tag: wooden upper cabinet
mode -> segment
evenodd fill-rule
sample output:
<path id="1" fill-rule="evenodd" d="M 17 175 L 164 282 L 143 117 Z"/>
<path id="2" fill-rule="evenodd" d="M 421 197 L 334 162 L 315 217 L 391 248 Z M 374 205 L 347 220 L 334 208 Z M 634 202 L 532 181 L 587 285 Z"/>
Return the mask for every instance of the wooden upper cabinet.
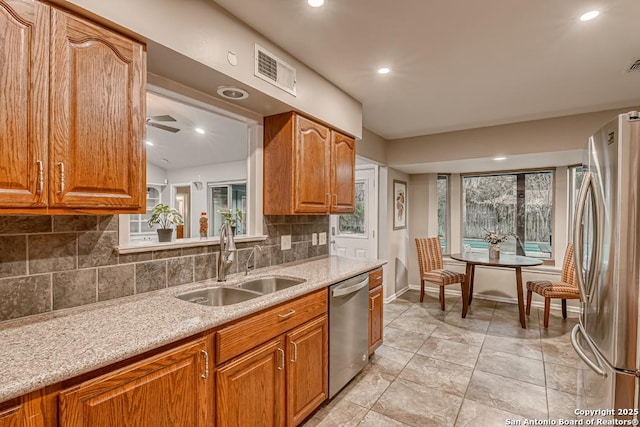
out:
<path id="1" fill-rule="evenodd" d="M 207 362 L 211 363 L 214 358 L 208 357 L 211 343 L 205 337 L 198 340 L 78 385 L 60 392 L 59 397 L 59 427 L 127 427 L 131 426 L 142 427 L 180 427 L 184 426 L 205 427 L 213 424 L 213 366 L 206 366 Z"/>
<path id="2" fill-rule="evenodd" d="M 289 112 L 273 116 L 266 117 L 264 121 L 264 148 L 263 199 L 264 215 L 274 215 L 348 213 L 354 211 L 355 165 L 355 145 L 354 140 L 294 112 Z"/>
<path id="3" fill-rule="evenodd" d="M 355 205 L 355 159 L 356 149 L 354 139 L 335 131 L 331 131 L 331 213 L 353 213 Z"/>
<path id="4" fill-rule="evenodd" d="M 53 9 L 51 19 L 52 35 L 50 99 L 51 103 L 49 190 L 51 208 L 90 208 L 144 210 L 145 164 L 144 138 L 145 132 L 145 93 L 146 75 L 144 46 L 123 36 L 62 11 Z"/>
<path id="5" fill-rule="evenodd" d="M 47 153 L 49 69 L 48 55 L 49 43 L 49 7 L 41 3 L 28 0 L 0 0 L 0 62 L 0 147 L 0 208 L 30 207 L 28 208 L 45 207 L 47 203 L 47 185 L 45 175 L 47 168 Z"/>

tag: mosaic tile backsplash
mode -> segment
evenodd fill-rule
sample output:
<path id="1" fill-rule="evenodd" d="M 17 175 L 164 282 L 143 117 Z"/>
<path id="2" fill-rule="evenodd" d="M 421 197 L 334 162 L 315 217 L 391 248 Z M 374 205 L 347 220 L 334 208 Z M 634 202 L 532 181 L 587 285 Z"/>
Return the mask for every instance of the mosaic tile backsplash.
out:
<path id="1" fill-rule="evenodd" d="M 217 245 L 119 255 L 115 249 L 118 243 L 118 216 L 0 216 L 0 321 L 12 319 L 157 290 L 162 288 L 200 281 L 216 277 Z M 242 272 L 250 252 L 256 243 L 262 247 L 262 251 L 256 251 L 256 268 L 264 267 L 328 254 L 328 246 L 311 246 L 311 233 L 329 232 L 329 216 L 264 216 L 264 230 L 268 240 L 260 242 L 238 243 L 237 259 L 229 273 Z M 292 235 L 292 249 L 284 251 L 280 250 L 281 235 Z"/>

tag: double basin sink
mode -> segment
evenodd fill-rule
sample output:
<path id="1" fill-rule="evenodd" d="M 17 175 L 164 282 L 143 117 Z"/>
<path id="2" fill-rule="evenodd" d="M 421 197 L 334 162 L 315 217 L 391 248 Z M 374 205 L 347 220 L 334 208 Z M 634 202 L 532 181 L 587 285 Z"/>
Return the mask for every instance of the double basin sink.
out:
<path id="1" fill-rule="evenodd" d="M 193 291 L 178 295 L 176 297 L 185 301 L 211 306 L 226 306 L 243 302 L 267 294 L 286 289 L 304 282 L 306 280 L 277 277 L 263 277 L 242 282 L 236 287 L 223 287 L 217 286 Z"/>

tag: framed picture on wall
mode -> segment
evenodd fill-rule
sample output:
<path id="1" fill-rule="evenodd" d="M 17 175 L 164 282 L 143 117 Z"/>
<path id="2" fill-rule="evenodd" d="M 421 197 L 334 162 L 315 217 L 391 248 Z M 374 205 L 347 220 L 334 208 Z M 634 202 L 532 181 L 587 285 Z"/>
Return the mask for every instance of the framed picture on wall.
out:
<path id="1" fill-rule="evenodd" d="M 393 230 L 405 229 L 407 222 L 407 186 L 406 182 L 398 180 L 393 180 L 393 204 L 394 208 L 393 225 Z"/>

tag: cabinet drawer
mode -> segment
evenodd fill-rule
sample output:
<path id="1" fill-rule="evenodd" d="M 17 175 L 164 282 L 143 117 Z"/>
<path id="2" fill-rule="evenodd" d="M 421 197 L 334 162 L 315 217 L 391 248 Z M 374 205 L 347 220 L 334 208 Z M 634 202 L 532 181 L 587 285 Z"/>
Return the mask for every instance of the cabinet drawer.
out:
<path id="1" fill-rule="evenodd" d="M 325 288 L 292 301 L 287 302 L 257 314 L 253 314 L 249 317 L 216 332 L 216 363 L 222 363 L 244 352 L 301 324 L 320 315 L 327 313 L 327 289 Z"/>
<path id="2" fill-rule="evenodd" d="M 376 287 L 381 285 L 383 281 L 383 270 L 384 269 L 380 268 L 369 273 L 369 289 L 373 289 Z"/>

